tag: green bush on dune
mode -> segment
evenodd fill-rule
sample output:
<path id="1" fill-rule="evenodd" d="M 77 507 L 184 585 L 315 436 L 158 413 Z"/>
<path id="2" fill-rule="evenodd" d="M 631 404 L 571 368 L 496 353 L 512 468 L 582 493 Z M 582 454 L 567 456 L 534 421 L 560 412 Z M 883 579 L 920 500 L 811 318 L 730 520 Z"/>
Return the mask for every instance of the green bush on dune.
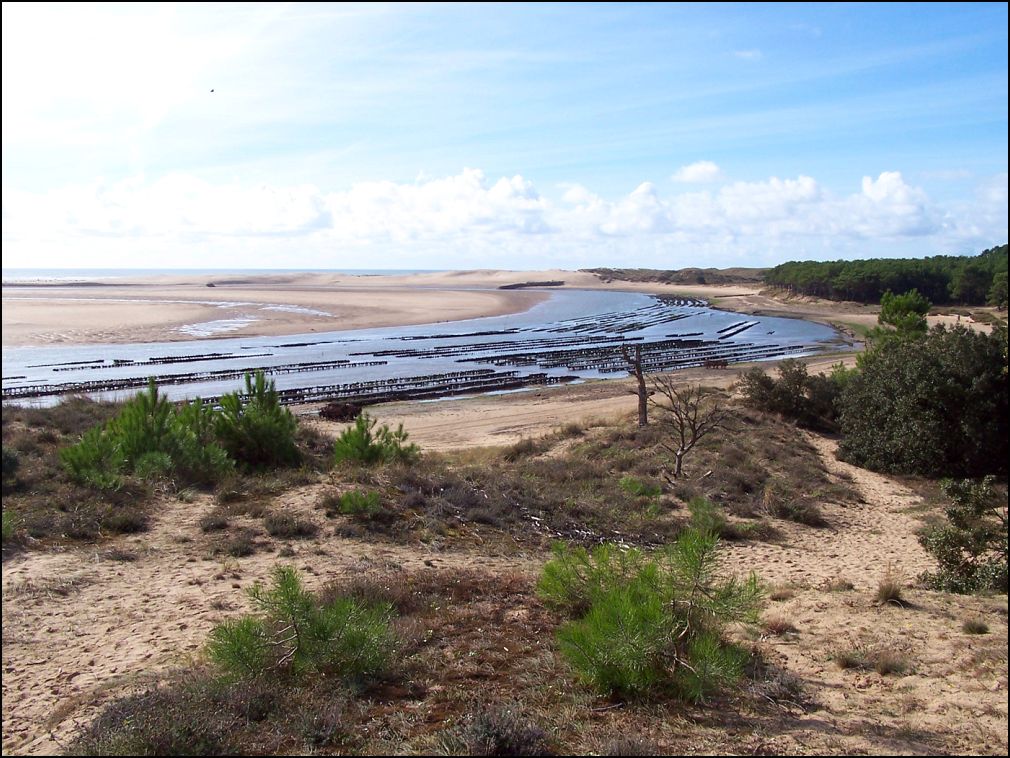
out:
<path id="1" fill-rule="evenodd" d="M 377 420 L 372 418 L 366 413 L 362 413 L 357 418 L 354 425 L 344 430 L 334 444 L 333 458 L 336 464 L 347 462 L 371 465 L 382 463 L 409 463 L 417 459 L 420 451 L 415 444 L 406 442 L 408 435 L 403 429 L 402 424 L 394 431 L 384 424 L 376 430 Z"/>
<path id="2" fill-rule="evenodd" d="M 725 640 L 724 631 L 731 622 L 755 622 L 762 592 L 753 573 L 745 582 L 715 580 L 717 537 L 710 532 L 692 528 L 685 530 L 674 544 L 652 556 L 616 545 L 602 545 L 590 551 L 580 547 L 555 546 L 553 559 L 545 565 L 537 590 L 546 603 L 575 617 L 557 633 L 561 650 L 581 677 L 601 692 L 623 696 L 640 696 L 663 688 L 687 700 L 699 700 L 708 693 L 740 678 L 747 654 Z"/>
<path id="3" fill-rule="evenodd" d="M 393 612 L 388 604 L 369 605 L 351 597 L 337 597 L 323 603 L 305 589 L 297 570 L 290 566 L 279 566 L 274 569 L 271 585 L 267 587 L 258 583 L 248 592 L 261 614 L 223 622 L 212 631 L 207 648 L 208 656 L 227 678 L 254 678 L 270 671 L 283 671 L 295 676 L 315 672 L 337 676 L 344 679 L 359 679 L 373 676 L 386 668 L 396 647 L 396 641 L 390 624 Z"/>
<path id="4" fill-rule="evenodd" d="M 79 442 L 59 451 L 65 468 L 77 482 L 101 489 L 113 489 L 122 484 L 122 475 L 131 474 L 144 479 L 172 478 L 183 484 L 209 484 L 220 480 L 238 465 L 248 469 L 261 469 L 298 464 L 301 456 L 295 441 L 297 422 L 293 415 L 281 405 L 273 383 L 259 371 L 255 376 L 245 375 L 245 393 L 236 392 L 223 396 L 219 408 L 198 399 L 177 406 L 160 394 L 153 378 L 147 390 L 127 401 L 118 415 L 103 426 L 86 431 Z"/>

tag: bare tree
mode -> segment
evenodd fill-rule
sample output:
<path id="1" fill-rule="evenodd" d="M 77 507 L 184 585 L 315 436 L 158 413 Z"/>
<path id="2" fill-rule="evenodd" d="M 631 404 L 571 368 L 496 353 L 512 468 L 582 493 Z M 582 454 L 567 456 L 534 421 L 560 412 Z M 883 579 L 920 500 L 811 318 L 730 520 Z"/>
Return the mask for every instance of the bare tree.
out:
<path id="1" fill-rule="evenodd" d="M 633 358 L 626 345 L 622 345 L 621 350 L 622 355 L 631 368 L 631 372 L 635 375 L 638 385 L 636 393 L 638 397 L 638 427 L 644 427 L 648 425 L 648 402 L 649 394 L 646 384 L 644 371 L 642 365 L 642 350 L 641 345 L 635 345 Z"/>
<path id="2" fill-rule="evenodd" d="M 649 400 L 661 413 L 661 423 L 672 430 L 673 445 L 662 443 L 675 457 L 675 470 L 673 476 L 678 479 L 682 474 L 684 457 L 705 435 L 725 425 L 729 414 L 721 405 L 718 398 L 702 390 L 700 385 L 677 385 L 671 376 L 651 377 L 655 393 L 658 398 Z"/>

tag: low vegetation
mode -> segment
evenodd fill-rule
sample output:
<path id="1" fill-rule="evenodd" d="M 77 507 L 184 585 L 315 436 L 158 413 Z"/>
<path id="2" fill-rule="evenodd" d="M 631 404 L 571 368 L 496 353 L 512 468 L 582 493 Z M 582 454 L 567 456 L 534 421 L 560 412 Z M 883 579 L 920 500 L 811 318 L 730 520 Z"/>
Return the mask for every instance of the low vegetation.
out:
<path id="1" fill-rule="evenodd" d="M 383 463 L 411 463 L 419 457 L 419 450 L 416 445 L 406 442 L 408 435 L 403 429 L 402 424 L 394 431 L 386 425 L 382 425 L 376 431 L 377 420 L 363 412 L 355 419 L 355 424 L 342 432 L 334 444 L 333 459 L 336 464 L 354 463 L 368 466 Z"/>
<path id="2" fill-rule="evenodd" d="M 396 641 L 390 625 L 392 609 L 388 604 L 367 605 L 354 598 L 331 596 L 323 603 L 306 590 L 297 571 L 292 566 L 279 566 L 274 569 L 271 586 L 255 585 L 248 593 L 261 614 L 244 616 L 224 622 L 212 630 L 207 649 L 208 658 L 226 677 L 236 679 L 253 679 L 265 676 L 287 675 L 295 678 L 311 674 L 334 676 L 347 680 L 358 680 L 379 674 L 387 667 L 396 648 Z"/>
<path id="3" fill-rule="evenodd" d="M 747 405 L 761 411 L 778 414 L 808 428 L 829 431 L 837 429 L 838 407 L 838 398 L 854 372 L 838 364 L 830 375 L 820 374 L 809 376 L 805 363 L 789 358 L 777 366 L 778 378 L 774 378 L 762 369 L 756 367 L 747 371 L 740 380 L 740 389 Z"/>
<path id="4" fill-rule="evenodd" d="M 718 688 L 734 683 L 742 673 L 747 654 L 724 639 L 727 625 L 738 622 L 756 622 L 762 592 L 754 575 L 745 581 L 715 579 L 716 535 L 692 527 L 686 530 L 668 547 L 649 557 L 637 550 L 606 544 L 589 551 L 582 547 L 555 546 L 554 557 L 545 567 L 537 590 L 546 603 L 574 619 L 558 630 L 560 650 L 583 679 L 602 693 L 630 697 L 665 691 L 695 702 Z"/>
<path id="5" fill-rule="evenodd" d="M 961 593 L 982 592 L 1008 592 L 1008 546 L 1007 495 L 1005 487 L 997 487 L 993 476 L 981 480 L 947 481 L 941 486 L 950 503 L 945 512 L 946 523 L 927 530 L 920 538 L 920 543 L 939 562 L 938 570 L 921 576 L 928 586 L 945 591 Z"/>

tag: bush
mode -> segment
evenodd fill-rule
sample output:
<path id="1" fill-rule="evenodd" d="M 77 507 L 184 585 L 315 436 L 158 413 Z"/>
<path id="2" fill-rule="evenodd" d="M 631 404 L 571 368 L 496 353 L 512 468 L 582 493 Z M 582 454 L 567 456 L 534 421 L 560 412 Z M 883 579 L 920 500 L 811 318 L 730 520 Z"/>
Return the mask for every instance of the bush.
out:
<path id="1" fill-rule="evenodd" d="M 625 492 L 634 496 L 639 497 L 654 498 L 659 496 L 662 492 L 661 487 L 657 484 L 648 484 L 632 476 L 628 475 L 621 478 L 619 485 Z"/>
<path id="2" fill-rule="evenodd" d="M 323 605 L 304 588 L 296 570 L 289 566 L 278 566 L 274 571 L 272 584 L 268 589 L 258 583 L 248 592 L 263 615 L 224 623 L 213 630 L 207 654 L 227 677 L 255 677 L 271 669 L 285 670 L 296 676 L 313 671 L 349 678 L 374 676 L 386 667 L 395 648 L 395 640 L 390 625 L 392 608 L 384 604 L 369 606 L 351 598 L 338 596 Z"/>
<path id="3" fill-rule="evenodd" d="M 208 657 L 226 676 L 238 679 L 255 677 L 265 672 L 268 665 L 272 662 L 270 641 L 263 620 L 248 616 L 226 620 L 212 630 L 206 648 Z"/>
<path id="4" fill-rule="evenodd" d="M 93 428 L 84 433 L 80 441 L 60 451 L 60 457 L 66 470 L 77 482 L 101 489 L 117 489 L 122 486 L 122 474 L 132 473 L 142 478 L 164 478 L 176 476 L 185 481 L 206 483 L 218 480 L 233 467 L 224 450 L 214 442 L 210 427 L 211 409 L 200 401 L 185 404 L 178 410 L 159 392 L 152 378 L 148 391 L 139 393 L 124 405 L 118 414 L 103 426 Z"/>
<path id="5" fill-rule="evenodd" d="M 318 531 L 318 527 L 310 521 L 297 518 L 289 514 L 270 514 L 264 519 L 264 524 L 270 536 L 285 538 L 305 538 L 314 536 Z"/>
<path id="6" fill-rule="evenodd" d="M 733 579 L 719 583 L 715 579 L 717 538 L 712 533 L 693 528 L 684 531 L 672 545 L 650 560 L 636 550 L 623 551 L 609 544 L 589 551 L 556 546 L 554 559 L 546 565 L 537 590 L 547 603 L 582 616 L 564 626 L 557 634 L 562 651 L 582 677 L 601 692 L 626 696 L 643 694 L 658 688 L 668 688 L 684 699 L 699 700 L 707 693 L 740 677 L 746 656 L 723 639 L 725 627 L 732 622 L 756 622 L 761 592 L 754 574 L 742 584 Z"/>
<path id="7" fill-rule="evenodd" d="M 364 515 L 369 516 L 378 513 L 381 508 L 379 494 L 375 492 L 352 490 L 341 494 L 336 504 L 340 513 L 351 515 Z"/>
<path id="8" fill-rule="evenodd" d="M 281 405 L 273 381 L 267 381 L 262 372 L 257 372 L 254 377 L 246 373 L 244 395 L 237 392 L 223 396 L 220 401 L 220 411 L 214 418 L 214 430 L 223 447 L 234 460 L 252 469 L 261 469 L 297 465 L 302 457 L 295 441 L 297 421 L 291 412 Z"/>
<path id="9" fill-rule="evenodd" d="M 158 689 L 117 700 L 105 709 L 102 713 L 70 747 L 67 754 L 76 755 L 166 756 L 179 755 L 209 756 L 234 754 L 235 748 L 231 736 L 240 723 L 236 715 L 218 707 L 206 686 L 192 685 L 175 688 Z"/>
<path id="10" fill-rule="evenodd" d="M 354 426 L 344 430 L 335 443 L 333 455 L 335 464 L 351 462 L 367 465 L 382 463 L 411 463 L 419 456 L 419 450 L 416 445 L 406 443 L 408 435 L 400 424 L 396 431 L 391 431 L 385 423 L 375 432 L 377 421 L 364 412 L 356 419 Z"/>
<path id="11" fill-rule="evenodd" d="M 60 458 L 68 474 L 77 482 L 100 489 L 114 489 L 119 487 L 122 481 L 119 474 L 124 465 L 124 461 L 113 436 L 100 426 L 85 432 L 78 443 L 60 450 Z"/>
<path id="12" fill-rule="evenodd" d="M 987 335 L 960 327 L 950 329 L 936 327 L 920 340 L 887 340 L 864 355 L 859 373 L 848 382 L 840 398 L 842 440 L 839 451 L 842 458 L 863 467 L 891 473 L 914 473 L 932 476 L 977 476 L 1006 473 L 1008 456 L 1008 419 L 1005 327 Z"/>
<path id="13" fill-rule="evenodd" d="M 16 532 L 17 520 L 14 512 L 10 510 L 2 510 L 2 542 L 5 544 L 12 540 Z"/>
<path id="14" fill-rule="evenodd" d="M 968 619 L 962 623 L 962 631 L 967 634 L 980 635 L 989 634 L 989 627 L 987 623 L 980 619 Z"/>
<path id="15" fill-rule="evenodd" d="M 920 576 L 930 587 L 944 591 L 963 593 L 992 591 L 1006 593 L 1008 586 L 1008 534 L 1006 493 L 996 493 L 993 477 L 986 477 L 980 481 L 945 481 L 942 485 L 943 492 L 950 498 L 951 504 L 946 510 L 947 523 L 928 531 L 919 538 L 920 544 L 939 562 L 939 571 Z"/>
<path id="16" fill-rule="evenodd" d="M 558 634 L 561 650 L 579 673 L 597 689 L 604 693 L 633 694 L 644 692 L 667 680 L 667 672 L 663 663 L 671 637 L 676 631 L 673 617 L 668 612 L 661 592 L 633 586 L 609 588 L 597 596 L 585 617 L 562 628 Z"/>
<path id="17" fill-rule="evenodd" d="M 16 477 L 20 462 L 17 451 L 2 447 L 2 481 L 5 486 L 13 482 Z"/>
<path id="18" fill-rule="evenodd" d="M 778 379 L 774 379 L 761 368 L 755 367 L 746 372 L 741 379 L 741 389 L 746 404 L 759 410 L 779 414 L 809 428 L 833 430 L 838 415 L 837 402 L 842 388 L 852 376 L 844 367 L 837 366 L 829 377 L 822 374 L 810 376 L 804 363 L 794 359 L 786 359 L 778 365 Z"/>
<path id="19" fill-rule="evenodd" d="M 608 543 L 597 546 L 591 553 L 582 546 L 571 547 L 563 543 L 555 543 L 552 549 L 554 557 L 545 564 L 537 586 L 538 594 L 549 607 L 563 611 L 572 616 L 579 616 L 587 613 L 596 600 L 612 588 L 646 580 L 647 562 L 641 551 Z M 650 566 L 649 570 L 658 577 L 658 571 L 655 566 Z"/>
<path id="20" fill-rule="evenodd" d="M 520 718 L 514 709 L 499 706 L 483 711 L 474 718 L 462 735 L 468 754 L 476 756 L 535 756 L 551 754 L 546 732 L 535 724 Z"/>

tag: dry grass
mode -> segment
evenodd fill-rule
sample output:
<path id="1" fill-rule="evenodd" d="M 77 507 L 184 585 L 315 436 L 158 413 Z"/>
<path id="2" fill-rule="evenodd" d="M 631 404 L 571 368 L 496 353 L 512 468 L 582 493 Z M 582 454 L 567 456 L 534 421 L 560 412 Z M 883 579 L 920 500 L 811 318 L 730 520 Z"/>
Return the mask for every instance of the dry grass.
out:
<path id="1" fill-rule="evenodd" d="M 966 634 L 977 635 L 984 635 L 989 633 L 989 626 L 983 619 L 969 619 L 964 621 L 961 628 Z"/>
<path id="2" fill-rule="evenodd" d="M 883 579 L 878 583 L 874 598 L 876 603 L 881 604 L 904 605 L 905 601 L 902 592 L 902 585 L 894 575 L 889 567 L 887 572 Z"/>
<path id="3" fill-rule="evenodd" d="M 784 636 L 798 633 L 798 628 L 789 620 L 780 616 L 773 616 L 763 620 L 762 627 L 767 634 L 778 636 Z"/>

